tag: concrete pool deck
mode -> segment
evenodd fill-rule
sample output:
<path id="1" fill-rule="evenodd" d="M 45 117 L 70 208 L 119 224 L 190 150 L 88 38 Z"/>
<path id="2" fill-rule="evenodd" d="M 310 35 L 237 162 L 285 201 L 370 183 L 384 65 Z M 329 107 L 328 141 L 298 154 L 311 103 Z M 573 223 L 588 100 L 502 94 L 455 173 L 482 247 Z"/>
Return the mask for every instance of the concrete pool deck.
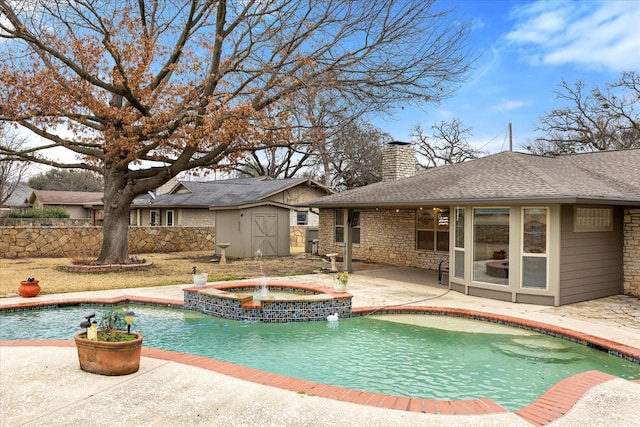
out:
<path id="1" fill-rule="evenodd" d="M 335 388 L 281 383 L 274 385 L 273 375 L 232 367 L 236 371 L 227 376 L 218 361 L 145 348 L 139 372 L 123 377 L 106 377 L 85 373 L 79 369 L 73 341 L 4 343 L 0 348 L 0 425 L 143 425 L 288 426 L 478 426 L 527 426 L 532 425 L 579 426 L 639 426 L 640 384 L 591 372 L 559 383 L 537 400 L 538 406 L 513 412 L 502 411 L 480 414 L 477 407 L 446 401 L 434 410 L 423 401 L 421 410 L 429 413 L 388 408 L 414 404 L 400 399 L 387 399 L 365 394 L 350 398 L 348 389 L 337 398 Z M 544 323 L 589 334 L 640 349 L 640 299 L 620 296 L 560 307 L 546 307 L 489 300 L 447 291 L 447 287 L 437 284 L 435 273 L 409 268 L 373 268 L 354 272 L 349 284 L 354 308 L 399 305 L 443 307 L 484 312 Z M 102 298 L 107 299 L 130 297 L 180 304 L 183 298 L 182 289 L 191 285 L 49 295 L 44 294 L 34 298 L 1 298 L 0 306 Z M 332 279 L 330 275 L 319 274 L 276 279 L 328 286 Z"/>

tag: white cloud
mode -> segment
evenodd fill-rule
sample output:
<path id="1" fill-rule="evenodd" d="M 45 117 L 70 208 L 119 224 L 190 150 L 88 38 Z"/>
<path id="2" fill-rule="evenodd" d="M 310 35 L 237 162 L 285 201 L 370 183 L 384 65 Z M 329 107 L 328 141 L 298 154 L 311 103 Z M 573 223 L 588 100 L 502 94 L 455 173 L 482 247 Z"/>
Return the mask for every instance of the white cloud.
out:
<path id="1" fill-rule="evenodd" d="M 510 16 L 515 22 L 513 28 L 506 36 L 507 40 L 518 47 L 532 65 L 558 65 L 571 64 L 612 71 L 636 70 L 640 69 L 640 1 L 577 1 L 561 2 L 542 0 L 514 9 Z"/>
<path id="2" fill-rule="evenodd" d="M 518 109 L 528 105 L 528 103 L 524 101 L 518 100 L 503 100 L 492 107 L 493 110 L 500 111 L 510 111 Z"/>

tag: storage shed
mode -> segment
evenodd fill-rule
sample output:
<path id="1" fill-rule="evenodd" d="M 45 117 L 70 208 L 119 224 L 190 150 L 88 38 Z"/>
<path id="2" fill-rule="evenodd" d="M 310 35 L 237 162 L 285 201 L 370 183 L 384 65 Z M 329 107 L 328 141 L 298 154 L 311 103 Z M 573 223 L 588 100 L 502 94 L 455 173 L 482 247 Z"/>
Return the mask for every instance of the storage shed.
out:
<path id="1" fill-rule="evenodd" d="M 222 243 L 230 244 L 225 250 L 226 257 L 245 258 L 254 257 L 259 249 L 263 256 L 290 256 L 290 226 L 291 218 L 297 218 L 299 213 L 310 212 L 306 202 L 328 194 L 333 193 L 320 184 L 307 178 L 274 179 L 267 177 L 244 178 L 198 182 L 181 181 L 172 190 L 165 194 L 150 194 L 137 198 L 132 205 L 131 216 L 131 225 L 148 226 L 215 226 L 216 253 L 221 255 L 221 249 L 218 245 Z M 305 226 L 318 225 L 307 222 Z"/>

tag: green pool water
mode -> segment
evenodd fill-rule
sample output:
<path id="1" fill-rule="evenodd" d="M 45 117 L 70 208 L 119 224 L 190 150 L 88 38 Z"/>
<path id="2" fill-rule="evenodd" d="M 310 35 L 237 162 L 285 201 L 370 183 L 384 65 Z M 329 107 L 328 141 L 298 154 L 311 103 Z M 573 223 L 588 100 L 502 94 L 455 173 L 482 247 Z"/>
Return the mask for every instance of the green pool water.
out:
<path id="1" fill-rule="evenodd" d="M 488 397 L 511 411 L 527 405 L 558 381 L 575 374 L 595 369 L 627 379 L 640 379 L 640 365 L 567 341 L 515 328 L 466 319 L 427 315 L 388 315 L 341 319 L 336 329 L 327 322 L 313 322 L 284 324 L 266 323 L 246 323 L 217 318 L 190 311 L 133 305 L 115 307 L 116 311 L 134 310 L 136 315 L 132 330 L 145 334 L 144 345 L 214 358 L 270 372 L 353 389 L 410 397 L 451 400 Z M 111 310 L 98 307 L 70 307 L 57 309 L 0 314 L 0 339 L 73 339 L 84 316 L 95 312 L 98 316 Z"/>

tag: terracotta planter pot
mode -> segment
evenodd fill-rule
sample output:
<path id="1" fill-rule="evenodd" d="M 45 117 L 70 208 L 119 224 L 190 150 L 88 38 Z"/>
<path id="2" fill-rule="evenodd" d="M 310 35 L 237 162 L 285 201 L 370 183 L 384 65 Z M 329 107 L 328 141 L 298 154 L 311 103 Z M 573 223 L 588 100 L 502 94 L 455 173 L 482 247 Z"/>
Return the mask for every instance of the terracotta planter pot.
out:
<path id="1" fill-rule="evenodd" d="M 18 290 L 19 294 L 23 297 L 34 297 L 38 295 L 41 289 L 40 285 L 38 280 L 31 282 L 25 281 L 21 281 Z"/>
<path id="2" fill-rule="evenodd" d="M 75 334 L 75 341 L 77 349 L 80 367 L 84 371 L 101 375 L 114 376 L 125 375 L 137 372 L 139 369 L 141 354 L 143 335 L 137 333 L 135 340 L 123 342 L 110 342 L 90 340 L 86 339 L 86 332 Z"/>
<path id="3" fill-rule="evenodd" d="M 493 254 L 493 259 L 497 259 L 499 260 L 506 259 L 506 255 L 508 255 L 504 252 L 494 251 Z"/>

